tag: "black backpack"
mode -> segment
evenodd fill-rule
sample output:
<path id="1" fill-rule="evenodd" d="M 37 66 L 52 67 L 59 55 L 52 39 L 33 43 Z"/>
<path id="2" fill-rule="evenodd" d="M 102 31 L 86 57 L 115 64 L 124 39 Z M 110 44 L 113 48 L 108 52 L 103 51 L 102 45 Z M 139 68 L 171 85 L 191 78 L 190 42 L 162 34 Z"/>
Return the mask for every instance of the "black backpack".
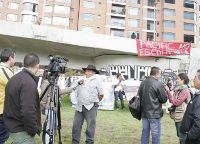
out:
<path id="1" fill-rule="evenodd" d="M 134 119 L 135 118 L 139 120 L 141 120 L 141 99 L 138 95 L 136 96 L 135 96 L 130 100 L 128 105 L 129 107 L 129 109 Z"/>

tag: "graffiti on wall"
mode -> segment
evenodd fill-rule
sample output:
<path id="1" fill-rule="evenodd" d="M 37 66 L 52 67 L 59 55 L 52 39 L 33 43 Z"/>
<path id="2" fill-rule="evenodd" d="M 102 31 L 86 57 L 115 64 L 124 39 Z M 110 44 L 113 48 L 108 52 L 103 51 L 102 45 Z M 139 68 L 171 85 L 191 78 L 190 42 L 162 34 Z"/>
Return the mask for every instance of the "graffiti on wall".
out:
<path id="1" fill-rule="evenodd" d="M 148 76 L 150 75 L 151 67 L 152 66 L 146 66 L 134 65 L 133 67 L 129 65 L 112 65 L 108 66 L 108 71 L 110 74 L 111 75 L 116 75 L 117 73 L 121 73 L 125 80 L 130 79 L 141 80 L 144 76 Z M 177 71 L 173 71 L 172 69 L 166 69 L 161 73 L 163 74 L 161 74 L 164 79 L 167 77 L 171 77 L 174 82 L 176 78 Z M 185 72 L 187 73 L 186 70 Z M 178 72 L 179 74 L 179 71 Z"/>
<path id="2" fill-rule="evenodd" d="M 112 65 L 108 67 L 109 73 L 112 75 L 114 75 L 118 73 L 121 73 L 124 78 L 124 79 L 128 80 L 126 79 L 132 79 L 139 80 L 143 78 L 145 76 L 149 76 L 150 74 L 151 66 L 146 66 L 134 65 L 133 67 L 129 65 L 121 66 L 123 65 Z"/>

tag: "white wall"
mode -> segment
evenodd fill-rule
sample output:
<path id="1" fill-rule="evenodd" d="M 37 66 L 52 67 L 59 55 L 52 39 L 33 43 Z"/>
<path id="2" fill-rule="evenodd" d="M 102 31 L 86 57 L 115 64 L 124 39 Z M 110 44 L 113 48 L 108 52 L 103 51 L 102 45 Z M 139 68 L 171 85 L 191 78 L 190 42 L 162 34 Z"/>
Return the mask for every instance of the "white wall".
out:
<path id="1" fill-rule="evenodd" d="M 82 69 L 82 68 L 87 66 L 89 64 L 94 64 L 94 62 L 92 58 L 85 57 L 75 56 L 66 56 L 66 59 L 67 57 L 69 61 L 67 65 L 68 68 L 78 69 Z M 48 54 L 38 54 L 37 52 L 38 57 L 39 55 L 40 60 L 40 64 L 43 65 L 48 65 L 49 63 L 48 58 Z M 20 52 L 18 51 L 16 55 L 16 60 L 17 62 L 21 62 L 23 63 L 24 56 L 28 53 Z"/>
<path id="2" fill-rule="evenodd" d="M 136 65 L 145 66 L 156 66 L 161 68 L 162 69 L 170 69 L 177 70 L 180 63 L 180 60 L 176 59 L 171 59 L 159 58 L 145 57 L 141 57 L 141 58 L 137 56 L 125 55 L 103 55 L 105 56 L 100 56 L 95 58 L 94 60 L 97 67 L 97 68 L 101 69 L 102 68 L 106 68 L 110 65 L 128 65 L 132 66 Z"/>
<path id="3" fill-rule="evenodd" d="M 102 69 L 102 68 L 106 69 L 112 73 L 112 72 L 121 73 L 124 75 L 128 76 L 128 78 L 140 79 L 142 75 L 141 73 L 145 73 L 145 75 L 149 75 L 151 66 L 155 66 L 159 67 L 163 70 L 167 69 L 171 69 L 174 71 L 178 71 L 180 60 L 178 59 L 170 59 L 160 58 L 144 57 L 140 57 L 128 55 L 103 55 L 105 56 L 100 56 L 95 58 L 94 60 L 96 65 L 98 69 Z"/>

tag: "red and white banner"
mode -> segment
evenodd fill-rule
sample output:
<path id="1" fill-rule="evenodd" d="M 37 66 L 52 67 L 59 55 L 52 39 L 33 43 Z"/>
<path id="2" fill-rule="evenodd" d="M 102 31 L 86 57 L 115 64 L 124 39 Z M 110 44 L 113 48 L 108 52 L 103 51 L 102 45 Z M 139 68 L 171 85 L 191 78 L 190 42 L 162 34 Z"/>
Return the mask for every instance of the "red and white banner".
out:
<path id="1" fill-rule="evenodd" d="M 183 42 L 182 43 L 178 42 L 162 42 L 148 41 L 136 40 L 137 42 L 137 46 L 138 56 L 164 56 L 181 55 L 190 55 L 191 45 L 191 43 Z"/>

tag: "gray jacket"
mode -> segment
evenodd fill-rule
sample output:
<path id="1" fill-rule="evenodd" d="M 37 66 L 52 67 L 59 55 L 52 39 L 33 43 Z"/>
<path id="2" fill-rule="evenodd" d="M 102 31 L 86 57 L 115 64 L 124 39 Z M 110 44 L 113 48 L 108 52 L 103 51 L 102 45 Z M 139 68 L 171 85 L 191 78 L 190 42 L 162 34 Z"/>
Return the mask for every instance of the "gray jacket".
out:
<path id="1" fill-rule="evenodd" d="M 147 79 L 142 82 L 140 86 L 138 92 L 139 97 L 140 95 L 141 101 L 141 107 L 142 117 L 145 118 L 153 118 L 151 119 L 157 118 L 161 118 L 163 115 L 162 104 L 166 102 L 167 101 L 167 97 L 163 84 L 159 81 L 155 79 L 152 77 L 148 77 Z"/>

